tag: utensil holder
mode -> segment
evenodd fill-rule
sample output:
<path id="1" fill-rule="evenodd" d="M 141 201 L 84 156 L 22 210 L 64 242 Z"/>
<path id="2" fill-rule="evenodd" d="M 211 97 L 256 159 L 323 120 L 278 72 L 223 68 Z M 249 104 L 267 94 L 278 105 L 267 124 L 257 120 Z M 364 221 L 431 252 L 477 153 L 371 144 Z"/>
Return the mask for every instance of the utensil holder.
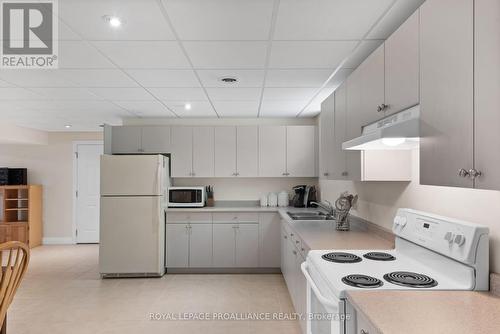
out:
<path id="1" fill-rule="evenodd" d="M 212 197 L 208 198 L 207 199 L 207 207 L 214 207 L 214 198 Z"/>
<path id="2" fill-rule="evenodd" d="M 350 220 L 348 215 L 349 211 L 342 211 L 338 210 L 334 212 L 334 217 L 336 224 L 336 230 L 341 231 L 349 231 L 350 229 Z"/>

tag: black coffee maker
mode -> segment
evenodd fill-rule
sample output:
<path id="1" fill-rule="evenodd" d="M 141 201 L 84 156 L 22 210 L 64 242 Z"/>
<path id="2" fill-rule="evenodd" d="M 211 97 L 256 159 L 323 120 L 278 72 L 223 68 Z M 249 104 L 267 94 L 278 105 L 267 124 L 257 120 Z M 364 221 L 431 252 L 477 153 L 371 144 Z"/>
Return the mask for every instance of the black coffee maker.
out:
<path id="1" fill-rule="evenodd" d="M 292 205 L 295 207 L 310 207 L 312 201 L 316 201 L 316 191 L 315 186 L 302 185 L 298 185 L 292 188 L 295 194 L 292 200 Z"/>

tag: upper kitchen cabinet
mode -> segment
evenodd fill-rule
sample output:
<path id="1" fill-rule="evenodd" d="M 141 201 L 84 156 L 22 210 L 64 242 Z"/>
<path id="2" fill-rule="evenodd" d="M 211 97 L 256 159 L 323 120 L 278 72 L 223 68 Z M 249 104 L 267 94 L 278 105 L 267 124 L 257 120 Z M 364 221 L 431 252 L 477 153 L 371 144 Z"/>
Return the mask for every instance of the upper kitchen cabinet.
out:
<path id="1" fill-rule="evenodd" d="M 286 175 L 293 177 L 306 177 L 317 176 L 316 159 L 317 152 L 316 147 L 316 126 L 286 126 Z"/>
<path id="2" fill-rule="evenodd" d="M 347 169 L 347 154 L 353 154 L 358 155 L 353 158 L 359 162 L 359 155 L 354 152 L 347 152 L 342 149 L 341 145 L 346 139 L 346 130 L 347 108 L 347 100 L 346 102 L 347 88 L 345 83 L 338 87 L 334 94 L 335 94 L 334 126 L 333 149 L 331 152 L 332 158 L 332 165 L 329 179 L 333 179 L 337 180 L 342 179 L 348 179 L 349 175 Z"/>
<path id="3" fill-rule="evenodd" d="M 236 162 L 237 156 L 237 150 L 236 146 L 237 142 L 236 137 L 236 127 L 232 126 L 223 126 L 219 127 L 215 127 L 214 137 L 215 135 L 215 146 L 214 150 L 215 156 L 215 177 L 226 177 L 237 176 L 237 166 Z"/>
<path id="4" fill-rule="evenodd" d="M 214 127 L 193 127 L 177 126 L 172 128 L 172 172 L 171 170 L 172 177 L 214 177 Z"/>
<path id="5" fill-rule="evenodd" d="M 193 135 L 193 145 L 192 149 L 193 159 L 193 164 L 192 168 L 193 176 L 200 177 L 214 177 L 214 127 L 192 127 Z"/>
<path id="6" fill-rule="evenodd" d="M 500 189 L 500 150 L 498 146 L 500 141 L 500 39 L 497 35 L 500 31 L 500 2 L 496 0 L 475 0 L 475 27 L 474 31 L 475 47 L 475 82 L 474 87 L 475 91 L 474 108 L 474 168 L 483 174 L 475 178 L 475 187 L 485 189 Z"/>
<path id="7" fill-rule="evenodd" d="M 287 145 L 286 136 L 286 126 L 261 126 L 259 129 L 259 175 L 265 177 L 269 177 L 286 176 L 286 143 Z"/>
<path id="8" fill-rule="evenodd" d="M 142 132 L 141 127 L 135 126 L 122 126 L 118 127 L 111 127 L 111 153 L 116 154 L 137 153 L 141 152 L 141 134 Z"/>
<path id="9" fill-rule="evenodd" d="M 141 147 L 143 153 L 169 153 L 171 149 L 171 130 L 170 126 L 149 126 L 147 127 L 142 127 L 141 136 Z"/>
<path id="10" fill-rule="evenodd" d="M 105 126 L 105 154 L 126 154 L 149 153 L 168 153 L 171 151 L 170 138 L 170 126 Z"/>
<path id="11" fill-rule="evenodd" d="M 222 126 L 220 127 L 215 127 L 215 177 L 233 177 L 237 176 L 244 177 L 254 177 L 258 176 L 258 126 Z"/>
<path id="12" fill-rule="evenodd" d="M 244 177 L 255 177 L 259 175 L 259 167 L 258 163 L 259 159 L 259 149 L 258 145 L 259 141 L 259 131 L 258 126 L 238 126 L 236 129 L 236 140 L 237 176 Z"/>
<path id="13" fill-rule="evenodd" d="M 362 127 L 376 121 L 384 116 L 384 45 L 380 45 L 347 79 L 347 93 L 346 97 L 349 113 L 349 120 L 346 131 L 346 140 L 352 139 L 361 135 Z"/>
<path id="14" fill-rule="evenodd" d="M 317 166 L 316 162 L 317 158 L 316 130 L 316 126 L 261 126 L 259 129 L 259 176 L 270 177 L 278 177 L 282 176 L 297 177 L 313 177 L 317 176 Z"/>
<path id="15" fill-rule="evenodd" d="M 319 118 L 320 153 L 319 156 L 319 177 L 326 179 L 330 178 L 333 172 L 333 162 L 336 158 L 333 153 L 334 149 L 334 122 L 335 100 L 335 94 L 332 93 L 329 97 L 324 100 L 321 105 L 321 112 Z"/>
<path id="16" fill-rule="evenodd" d="M 404 110 L 419 103 L 419 12 L 418 10 L 408 18 L 385 42 L 385 116 Z"/>
<path id="17" fill-rule="evenodd" d="M 473 85 L 474 73 L 474 48 L 473 34 L 474 0 L 428 0 L 420 7 L 420 65 L 421 69 L 420 90 L 421 127 L 420 156 L 420 183 L 430 185 L 473 187 L 473 180 L 468 174 L 473 167 L 474 89 Z M 485 70 L 490 76 L 493 71 L 491 64 L 483 64 L 481 79 Z M 487 43 L 498 43 L 492 30 L 492 36 L 485 36 Z M 488 135 L 493 134 L 482 127 L 480 131 Z M 494 111 L 498 114 L 498 103 Z M 483 118 L 483 125 L 489 123 Z M 489 49 L 490 45 L 481 47 Z M 493 62 L 498 64 L 498 58 Z M 490 136 L 488 144 L 492 143 Z M 486 88 L 494 91 L 493 87 Z"/>
<path id="18" fill-rule="evenodd" d="M 193 147 L 193 135 L 191 127 L 177 126 L 172 128 L 171 135 L 172 141 L 171 160 L 171 177 L 189 177 L 193 176 L 192 164 L 193 158 L 192 145 Z"/>

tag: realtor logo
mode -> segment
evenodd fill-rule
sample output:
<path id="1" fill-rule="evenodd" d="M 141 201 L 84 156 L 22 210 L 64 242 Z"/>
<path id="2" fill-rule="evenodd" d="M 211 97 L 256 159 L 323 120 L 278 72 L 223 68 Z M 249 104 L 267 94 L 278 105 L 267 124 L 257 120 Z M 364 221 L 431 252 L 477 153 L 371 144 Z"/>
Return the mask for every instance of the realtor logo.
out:
<path id="1" fill-rule="evenodd" d="M 2 33 L 1 60 L 1 68 L 6 69 L 10 68 L 17 69 L 50 69 L 57 68 L 58 63 L 57 12 L 57 4 L 55 0 L 35 2 L 30 2 L 10 0 L 5 0 L 1 2 Z"/>

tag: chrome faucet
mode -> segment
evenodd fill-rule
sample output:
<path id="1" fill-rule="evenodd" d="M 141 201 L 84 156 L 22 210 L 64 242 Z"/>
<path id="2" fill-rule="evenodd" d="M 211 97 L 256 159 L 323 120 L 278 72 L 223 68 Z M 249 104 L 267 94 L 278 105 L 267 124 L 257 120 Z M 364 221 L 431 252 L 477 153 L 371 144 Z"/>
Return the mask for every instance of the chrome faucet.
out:
<path id="1" fill-rule="evenodd" d="M 333 216 L 335 211 L 335 209 L 331 202 L 327 201 L 328 200 L 324 200 L 321 202 L 310 201 L 311 204 L 315 204 L 319 207 L 326 211 L 328 215 Z M 324 202 L 326 203 L 323 203 Z"/>

